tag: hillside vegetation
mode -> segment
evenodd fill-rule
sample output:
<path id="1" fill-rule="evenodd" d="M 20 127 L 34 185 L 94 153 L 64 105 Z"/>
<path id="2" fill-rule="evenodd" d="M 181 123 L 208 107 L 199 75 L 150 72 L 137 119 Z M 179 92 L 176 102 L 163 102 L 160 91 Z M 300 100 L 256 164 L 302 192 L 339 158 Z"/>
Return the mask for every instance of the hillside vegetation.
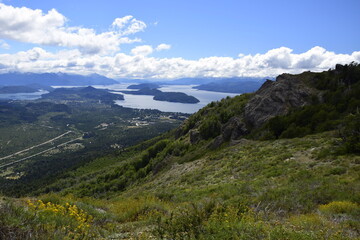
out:
<path id="1" fill-rule="evenodd" d="M 177 129 L 138 145 L 114 154 L 98 158 L 74 170 L 68 172 L 54 183 L 32 193 L 32 197 L 14 199 L 7 197 L 1 202 L 0 233 L 2 237 L 15 236 L 26 240 L 36 235 L 38 239 L 47 239 L 55 234 L 55 239 L 158 239 L 360 239 L 360 157 L 359 152 L 360 114 L 358 109 L 360 104 L 360 65 L 350 64 L 321 73 L 305 73 L 297 75 L 282 74 L 274 81 L 268 81 L 256 92 L 214 102 L 194 114 Z"/>

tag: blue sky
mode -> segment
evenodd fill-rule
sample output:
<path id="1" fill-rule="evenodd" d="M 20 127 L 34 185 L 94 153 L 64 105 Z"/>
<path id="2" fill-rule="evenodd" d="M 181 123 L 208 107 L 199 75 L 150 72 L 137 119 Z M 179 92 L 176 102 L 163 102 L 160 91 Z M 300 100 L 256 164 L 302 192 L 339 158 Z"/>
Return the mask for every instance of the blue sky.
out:
<path id="1" fill-rule="evenodd" d="M 338 62 L 360 61 L 360 32 L 357 28 L 360 24 L 360 0 L 316 0 L 291 1 L 241 0 L 206 1 L 202 0 L 105 0 L 101 1 L 65 0 L 42 1 L 36 0 L 3 0 L 0 13 L 0 71 L 63 71 L 87 74 L 95 72 L 116 78 L 127 77 L 140 78 L 219 77 L 248 76 L 270 76 L 285 72 L 297 73 L 306 70 L 322 71 Z M 115 19 L 122 19 L 115 24 Z M 87 29 L 83 34 L 80 29 Z M 126 28 L 132 30 L 125 33 Z"/>

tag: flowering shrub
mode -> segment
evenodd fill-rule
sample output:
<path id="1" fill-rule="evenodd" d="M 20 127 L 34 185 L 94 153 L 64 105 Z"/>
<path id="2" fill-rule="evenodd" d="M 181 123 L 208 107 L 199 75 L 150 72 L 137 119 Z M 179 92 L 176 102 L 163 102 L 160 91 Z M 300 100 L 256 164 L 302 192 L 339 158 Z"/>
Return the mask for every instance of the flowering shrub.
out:
<path id="1" fill-rule="evenodd" d="M 41 200 L 34 201 L 28 200 L 27 203 L 29 210 L 33 212 L 45 229 L 49 231 L 55 230 L 60 231 L 66 235 L 70 239 L 89 239 L 95 237 L 94 233 L 90 231 L 90 227 L 93 220 L 93 217 L 77 207 L 78 206 L 67 203 L 66 202 L 65 206 L 59 204 L 55 204 L 50 202 L 45 203 Z"/>

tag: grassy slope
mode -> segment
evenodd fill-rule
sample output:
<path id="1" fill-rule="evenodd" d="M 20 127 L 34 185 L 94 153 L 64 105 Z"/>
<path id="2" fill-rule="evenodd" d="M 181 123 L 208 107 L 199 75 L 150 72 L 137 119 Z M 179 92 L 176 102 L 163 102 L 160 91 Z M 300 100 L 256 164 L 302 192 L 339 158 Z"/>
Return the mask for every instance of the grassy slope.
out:
<path id="1" fill-rule="evenodd" d="M 60 194 L 41 195 L 37 198 L 65 206 L 66 201 L 76 205 L 94 217 L 91 230 L 85 229 L 83 234 L 93 234 L 105 237 L 115 236 L 121 239 L 141 236 L 145 238 L 167 236 L 177 239 L 207 239 L 211 236 L 215 239 L 236 239 L 233 234 L 249 239 L 262 239 L 266 236 L 273 236 L 269 239 L 359 239 L 360 199 L 360 155 L 341 155 L 335 154 L 334 142 L 338 141 L 333 131 L 301 138 L 264 141 L 256 141 L 244 140 L 233 146 L 206 153 L 194 161 L 179 163 L 188 156 L 175 157 L 164 170 L 156 174 L 152 173 L 130 186 L 125 191 L 110 194 L 107 198 L 77 197 L 69 193 L 69 188 L 66 195 Z M 84 181 L 90 175 L 94 178 L 124 163 L 115 157 L 96 160 L 77 170 L 78 181 Z M 41 215 L 41 210 L 30 210 L 22 212 L 22 221 L 31 218 L 30 224 L 39 224 L 42 219 L 31 219 L 36 211 Z M 66 216 L 55 216 L 53 223 L 48 223 L 50 228 L 62 221 L 71 228 L 71 224 L 65 221 Z M 27 205 L 22 199 L 17 205 Z M 8 210 L 17 207 L 6 205 Z M 73 193 L 80 194 L 74 187 Z"/>
<path id="2" fill-rule="evenodd" d="M 331 154 L 332 142 L 337 140 L 332 137 L 332 132 L 295 139 L 284 139 L 272 141 L 244 141 L 234 146 L 206 154 L 199 159 L 191 162 L 180 164 L 174 162 L 168 170 L 156 175 L 151 175 L 145 183 L 131 188 L 126 192 L 128 196 L 149 193 L 167 200 L 175 201 L 202 200 L 209 197 L 219 198 L 223 200 L 239 200 L 253 206 L 258 205 L 261 201 L 261 206 L 275 210 L 279 209 L 287 213 L 295 213 L 312 211 L 318 204 L 322 204 L 335 200 L 341 200 L 360 201 L 360 193 L 356 191 L 360 187 L 359 183 L 360 157 L 352 155 L 339 156 Z"/>
<path id="3" fill-rule="evenodd" d="M 213 150 L 208 147 L 212 142 L 214 137 L 203 131 L 204 138 L 195 144 L 190 143 L 190 129 L 211 129 L 213 122 L 220 121 L 221 125 L 233 116 L 242 114 L 242 108 L 250 95 L 213 103 L 190 118 L 176 134 L 170 133 L 118 154 L 99 158 L 67 174 L 65 178 L 50 186 L 43 191 L 58 190 L 64 188 L 61 192 L 41 195 L 36 198 L 59 205 L 44 206 L 39 203 L 33 203 L 35 207 L 21 199 L 11 203 L 6 200 L 1 204 L 0 233 L 8 233 L 7 228 L 21 236 L 38 234 L 46 239 L 56 228 L 59 240 L 69 235 L 83 239 L 97 237 L 121 239 L 268 239 L 360 239 L 360 156 L 344 152 L 337 131 L 329 131 L 292 139 L 280 139 L 261 141 L 243 139 Z M 58 213 L 61 206 L 66 207 L 66 203 L 79 208 L 95 218 L 84 222 L 84 227 L 79 228 L 80 222 L 67 211 L 63 214 Z"/>

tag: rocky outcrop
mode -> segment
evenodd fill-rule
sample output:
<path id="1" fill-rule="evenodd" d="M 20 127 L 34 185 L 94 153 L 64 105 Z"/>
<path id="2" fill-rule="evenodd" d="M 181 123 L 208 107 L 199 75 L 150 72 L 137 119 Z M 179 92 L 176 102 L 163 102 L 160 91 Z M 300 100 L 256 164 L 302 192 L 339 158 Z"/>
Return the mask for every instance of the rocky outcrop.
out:
<path id="1" fill-rule="evenodd" d="M 311 95 L 313 94 L 313 90 L 305 85 L 300 79 L 293 75 L 287 74 L 282 74 L 274 81 L 267 80 L 255 94 L 246 105 L 244 111 L 244 117 L 247 123 L 254 127 L 259 127 L 271 118 L 280 115 L 284 115 L 288 113 L 290 109 L 304 106 L 310 103 Z"/>
<path id="2" fill-rule="evenodd" d="M 226 124 L 222 126 L 222 130 L 220 135 L 215 138 L 208 146 L 208 148 L 213 149 L 215 149 L 221 146 L 224 142 L 237 140 L 241 138 L 243 136 L 249 133 L 245 123 L 238 117 L 232 117 Z M 190 133 L 190 142 L 192 138 L 192 133 Z"/>
<path id="3" fill-rule="evenodd" d="M 247 128 L 245 123 L 238 117 L 232 117 L 223 127 L 222 134 L 223 138 L 225 141 L 237 139 L 245 135 L 249 132 Z"/>
<path id="4" fill-rule="evenodd" d="M 305 84 L 305 79 L 300 75 L 283 74 L 277 77 L 276 81 L 267 80 L 261 87 L 261 88 L 252 95 L 247 103 L 243 108 L 241 113 L 232 117 L 225 123 L 221 123 L 221 130 L 219 135 L 217 136 L 209 143 L 208 148 L 215 149 L 219 147 L 225 142 L 234 143 L 248 134 L 254 129 L 261 127 L 264 123 L 275 116 L 286 115 L 290 110 L 310 104 L 313 100 L 312 96 L 321 96 L 317 90 Z M 192 124 L 193 127 L 188 131 L 191 144 L 196 144 L 203 140 L 199 130 L 201 123 L 206 117 L 209 114 L 215 114 L 210 111 L 215 106 L 211 106 L 208 108 L 203 109 L 200 116 L 195 123 Z"/>
<path id="5" fill-rule="evenodd" d="M 195 144 L 199 142 L 201 139 L 200 133 L 197 129 L 193 129 L 189 131 L 190 139 L 191 144 Z"/>
<path id="6" fill-rule="evenodd" d="M 219 148 L 225 141 L 222 135 L 217 136 L 213 141 L 209 142 L 211 143 L 207 146 L 207 148 L 215 150 L 213 149 L 215 149 Z"/>

